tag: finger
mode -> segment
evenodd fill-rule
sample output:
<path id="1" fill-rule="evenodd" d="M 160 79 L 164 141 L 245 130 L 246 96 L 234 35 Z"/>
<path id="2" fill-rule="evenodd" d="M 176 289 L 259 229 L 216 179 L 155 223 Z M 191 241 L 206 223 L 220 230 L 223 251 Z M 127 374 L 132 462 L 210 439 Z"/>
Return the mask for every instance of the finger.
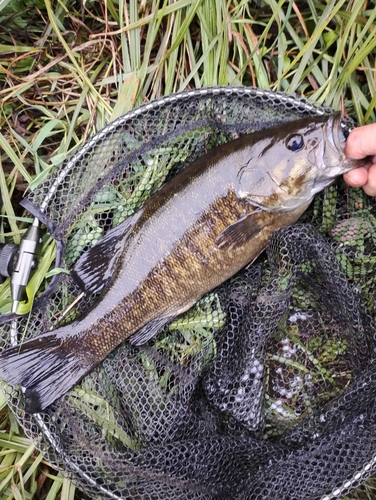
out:
<path id="1" fill-rule="evenodd" d="M 370 168 L 368 172 L 368 179 L 367 183 L 363 186 L 363 188 L 366 194 L 370 196 L 376 196 L 376 164 L 373 164 Z"/>
<path id="2" fill-rule="evenodd" d="M 376 123 L 356 128 L 352 130 L 346 142 L 345 153 L 348 158 L 359 159 L 364 158 L 367 156 L 376 156 Z"/>
<path id="3" fill-rule="evenodd" d="M 354 169 L 348 172 L 343 176 L 344 180 L 349 186 L 354 187 L 361 187 L 367 184 L 368 176 L 368 172 L 366 168 L 362 167 L 359 168 L 355 169 Z"/>

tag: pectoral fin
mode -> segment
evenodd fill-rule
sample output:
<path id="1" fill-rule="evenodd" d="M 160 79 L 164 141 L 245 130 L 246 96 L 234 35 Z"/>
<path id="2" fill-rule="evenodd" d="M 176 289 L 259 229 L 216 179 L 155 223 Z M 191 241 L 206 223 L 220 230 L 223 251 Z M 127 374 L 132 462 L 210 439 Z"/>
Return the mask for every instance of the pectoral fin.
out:
<path id="1" fill-rule="evenodd" d="M 217 237 L 215 242 L 219 248 L 224 248 L 231 249 L 236 246 L 243 245 L 258 233 L 263 228 L 259 225 L 257 217 L 254 216 L 263 209 L 256 209 L 253 213 L 248 214 L 229 226 Z"/>
<path id="2" fill-rule="evenodd" d="M 114 275 L 118 261 L 124 247 L 127 235 L 134 224 L 134 219 L 132 216 L 116 227 L 107 232 L 107 234 L 92 247 L 81 255 L 70 275 L 85 293 L 94 293 L 100 291 L 111 279 Z"/>

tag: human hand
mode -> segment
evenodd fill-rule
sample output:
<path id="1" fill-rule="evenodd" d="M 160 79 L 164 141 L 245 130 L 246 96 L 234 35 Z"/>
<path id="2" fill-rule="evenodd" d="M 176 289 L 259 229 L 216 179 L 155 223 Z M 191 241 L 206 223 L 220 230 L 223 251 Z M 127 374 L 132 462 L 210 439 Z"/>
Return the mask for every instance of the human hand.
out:
<path id="1" fill-rule="evenodd" d="M 345 153 L 348 158 L 357 159 L 361 159 L 369 156 L 370 158 L 368 164 L 362 167 L 352 170 L 344 175 L 344 179 L 347 184 L 352 187 L 362 187 L 368 196 L 376 196 L 376 123 L 371 124 L 353 129 L 350 134 L 346 142 Z"/>

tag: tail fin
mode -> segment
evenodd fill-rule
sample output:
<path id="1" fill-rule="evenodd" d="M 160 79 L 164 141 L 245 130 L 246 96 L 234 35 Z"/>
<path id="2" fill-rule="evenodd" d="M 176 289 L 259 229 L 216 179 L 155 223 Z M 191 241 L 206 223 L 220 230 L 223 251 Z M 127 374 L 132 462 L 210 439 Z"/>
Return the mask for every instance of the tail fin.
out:
<path id="1" fill-rule="evenodd" d="M 64 394 L 84 377 L 93 367 L 88 365 L 83 359 L 64 349 L 61 332 L 51 332 L 39 336 L 20 345 L 3 351 L 0 355 L 0 379 L 11 385 L 20 385 L 24 392 L 25 404 L 25 411 L 29 413 L 37 413 L 43 410 Z"/>

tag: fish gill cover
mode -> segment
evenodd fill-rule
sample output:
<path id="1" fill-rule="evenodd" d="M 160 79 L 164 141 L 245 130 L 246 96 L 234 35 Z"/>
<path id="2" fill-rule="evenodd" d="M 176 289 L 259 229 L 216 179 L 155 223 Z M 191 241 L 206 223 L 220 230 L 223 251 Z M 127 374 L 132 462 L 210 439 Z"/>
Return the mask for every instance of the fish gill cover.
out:
<path id="1" fill-rule="evenodd" d="M 376 466 L 376 424 L 375 311 L 376 217 L 374 201 L 362 192 L 335 185 L 320 193 L 297 224 L 274 232 L 266 253 L 256 263 L 201 299 L 194 307 L 168 325 L 161 334 L 144 346 L 121 345 L 79 384 L 37 416 L 25 413 L 22 391 L 6 386 L 8 401 L 22 426 L 53 463 L 73 476 L 79 488 L 94 499 L 184 500 L 304 500 L 341 498 L 369 477 Z M 29 198 L 34 207 L 41 212 L 65 259 L 57 261 L 71 269 L 81 254 L 140 207 L 158 188 L 208 150 L 244 134 L 308 116 L 329 114 L 333 111 L 288 95 L 249 88 L 212 88 L 177 94 L 141 107 L 116 120 L 91 139 L 59 169 L 53 170 Z M 84 297 L 62 321 L 60 316 L 81 292 L 67 273 L 47 287 L 30 316 L 17 320 L 23 341 L 86 312 L 95 301 L 95 295 Z M 2 348 L 10 346 L 10 322 L 1 325 Z"/>

